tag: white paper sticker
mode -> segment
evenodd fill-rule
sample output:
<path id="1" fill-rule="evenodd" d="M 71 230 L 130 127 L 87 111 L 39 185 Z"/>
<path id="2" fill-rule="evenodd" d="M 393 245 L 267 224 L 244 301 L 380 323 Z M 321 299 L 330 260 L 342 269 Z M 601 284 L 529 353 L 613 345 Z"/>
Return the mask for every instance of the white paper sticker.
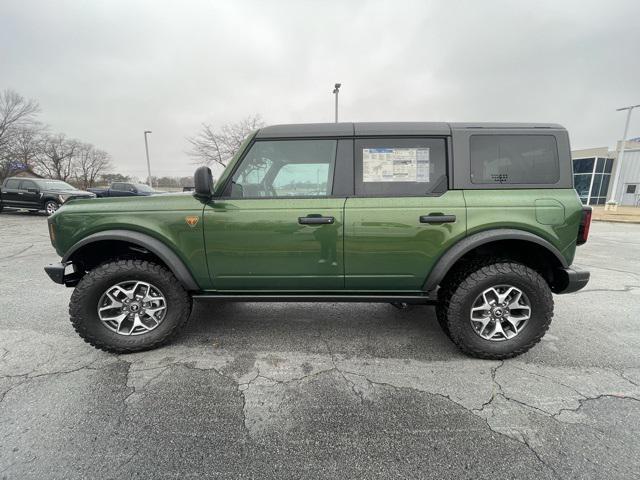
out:
<path id="1" fill-rule="evenodd" d="M 363 151 L 363 182 L 429 182 L 430 169 L 429 154 L 429 148 L 365 148 Z"/>

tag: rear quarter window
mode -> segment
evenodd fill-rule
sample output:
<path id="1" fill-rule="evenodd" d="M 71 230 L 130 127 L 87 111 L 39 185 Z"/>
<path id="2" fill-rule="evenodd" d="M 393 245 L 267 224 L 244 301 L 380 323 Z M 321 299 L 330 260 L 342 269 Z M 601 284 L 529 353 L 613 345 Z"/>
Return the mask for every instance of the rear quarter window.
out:
<path id="1" fill-rule="evenodd" d="M 470 179 L 473 184 L 556 184 L 560 177 L 560 172 L 557 141 L 553 135 L 471 135 L 469 140 L 470 162 Z"/>
<path id="2" fill-rule="evenodd" d="M 19 179 L 10 179 L 8 180 L 7 180 L 4 186 L 4 188 L 11 189 L 17 189 L 19 185 L 20 181 Z"/>

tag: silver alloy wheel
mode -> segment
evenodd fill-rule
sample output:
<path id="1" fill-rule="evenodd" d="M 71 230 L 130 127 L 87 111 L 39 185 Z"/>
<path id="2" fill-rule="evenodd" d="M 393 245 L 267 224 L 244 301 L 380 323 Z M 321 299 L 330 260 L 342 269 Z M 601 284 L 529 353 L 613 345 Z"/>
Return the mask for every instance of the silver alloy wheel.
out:
<path id="1" fill-rule="evenodd" d="M 56 212 L 59 207 L 59 206 L 56 202 L 52 201 L 48 201 L 45 206 L 46 214 L 51 215 Z"/>
<path id="2" fill-rule="evenodd" d="M 105 327 L 118 334 L 127 336 L 144 334 L 153 330 L 159 326 L 165 317 L 167 308 L 167 303 L 166 299 L 160 290 L 152 284 L 145 282 L 133 280 L 119 283 L 108 288 L 101 297 L 98 303 L 98 315 Z"/>
<path id="3" fill-rule="evenodd" d="M 511 339 L 518 335 L 526 325 L 531 315 L 531 306 L 526 294 L 514 286 L 506 285 L 498 285 L 484 290 L 475 300 L 471 309 L 470 318 L 473 329 L 481 338 L 492 341 L 502 341 Z"/>

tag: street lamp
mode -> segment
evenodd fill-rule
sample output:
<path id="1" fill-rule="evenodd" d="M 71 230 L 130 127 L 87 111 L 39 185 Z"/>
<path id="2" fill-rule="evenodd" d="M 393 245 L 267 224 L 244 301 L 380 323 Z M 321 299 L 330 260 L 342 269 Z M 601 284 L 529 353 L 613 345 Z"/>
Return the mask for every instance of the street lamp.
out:
<path id="1" fill-rule="evenodd" d="M 335 83 L 334 87 L 333 94 L 335 94 L 335 123 L 338 123 L 338 98 L 339 90 L 341 86 L 341 83 Z"/>
<path id="2" fill-rule="evenodd" d="M 612 187 L 610 191 L 610 196 L 609 201 L 616 202 L 616 192 L 619 181 L 620 176 L 622 169 L 622 163 L 624 155 L 625 149 L 625 144 L 627 136 L 630 119 L 632 110 L 637 107 L 640 107 L 640 104 L 619 108 L 615 111 L 621 111 L 628 110 L 627 114 L 624 131 L 621 144 L 620 149 L 616 163 L 617 165 L 615 170 L 614 181 Z"/>
<path id="3" fill-rule="evenodd" d="M 144 134 L 145 147 L 147 164 L 148 174 L 148 182 L 147 182 L 150 187 L 153 187 L 152 183 L 150 166 L 149 153 L 147 135 L 148 134 L 153 133 L 150 131 L 145 129 Z"/>

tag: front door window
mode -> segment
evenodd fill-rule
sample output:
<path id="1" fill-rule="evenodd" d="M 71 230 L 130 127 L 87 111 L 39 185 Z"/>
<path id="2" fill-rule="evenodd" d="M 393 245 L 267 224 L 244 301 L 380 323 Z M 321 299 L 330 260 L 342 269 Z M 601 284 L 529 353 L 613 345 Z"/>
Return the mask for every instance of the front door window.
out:
<path id="1" fill-rule="evenodd" d="M 336 149 L 336 140 L 322 140 L 291 140 L 259 141 L 252 146 L 232 178 L 231 198 L 256 198 L 311 197 L 328 197 L 331 192 Z"/>

